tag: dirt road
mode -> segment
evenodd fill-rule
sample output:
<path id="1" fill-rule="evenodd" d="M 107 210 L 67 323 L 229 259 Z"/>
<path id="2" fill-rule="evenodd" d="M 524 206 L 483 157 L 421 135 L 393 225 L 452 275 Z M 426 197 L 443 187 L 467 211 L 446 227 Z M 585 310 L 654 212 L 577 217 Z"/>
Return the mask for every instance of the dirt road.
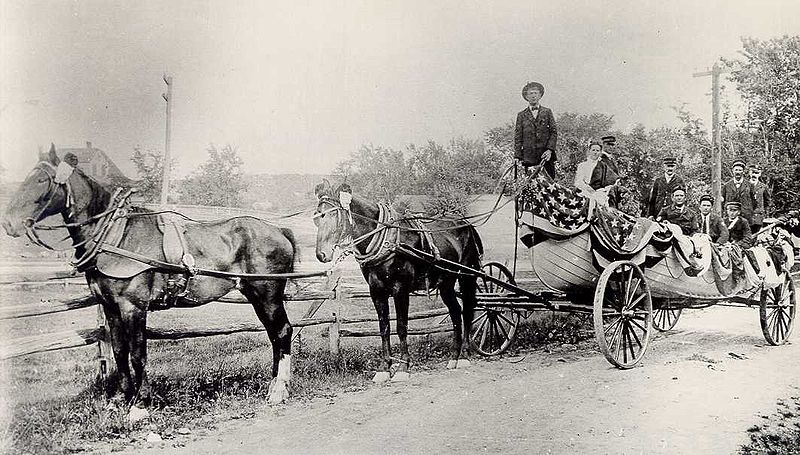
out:
<path id="1" fill-rule="evenodd" d="M 267 408 L 253 419 L 226 422 L 205 436 L 191 435 L 151 446 L 151 452 L 191 454 L 290 453 L 294 454 L 371 453 L 615 453 L 732 453 L 747 440 L 747 429 L 775 410 L 776 400 L 798 394 L 795 384 L 800 372 L 800 345 L 765 347 L 754 309 L 715 308 L 685 312 L 675 331 L 655 338 L 642 366 L 625 372 L 612 368 L 589 342 L 576 349 L 570 345 L 557 352 L 527 352 L 520 356 L 493 361 L 477 360 L 468 369 L 449 371 L 442 368 L 413 375 L 410 383 L 374 386 L 365 391 L 345 393 L 331 399 Z"/>

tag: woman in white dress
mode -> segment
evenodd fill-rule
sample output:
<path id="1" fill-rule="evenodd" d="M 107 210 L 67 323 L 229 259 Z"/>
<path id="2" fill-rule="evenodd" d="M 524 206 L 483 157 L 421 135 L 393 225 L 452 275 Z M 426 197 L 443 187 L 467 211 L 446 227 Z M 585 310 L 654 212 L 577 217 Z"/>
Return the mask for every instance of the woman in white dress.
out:
<path id="1" fill-rule="evenodd" d="M 575 176 L 574 186 L 580 190 L 583 195 L 595 201 L 600 205 L 609 206 L 609 193 L 618 181 L 618 173 L 616 167 L 610 159 L 610 156 L 603 151 L 603 144 L 598 141 L 594 140 L 589 143 L 589 147 L 586 160 L 578 164 Z"/>

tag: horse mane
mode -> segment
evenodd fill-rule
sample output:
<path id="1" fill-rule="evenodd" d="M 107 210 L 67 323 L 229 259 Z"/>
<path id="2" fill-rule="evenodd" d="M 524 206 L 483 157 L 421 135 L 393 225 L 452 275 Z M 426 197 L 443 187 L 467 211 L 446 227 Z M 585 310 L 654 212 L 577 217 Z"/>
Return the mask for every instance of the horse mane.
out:
<path id="1" fill-rule="evenodd" d="M 90 200 L 86 210 L 88 216 L 93 216 L 107 209 L 110 202 L 111 193 L 95 180 L 86 174 L 80 169 L 76 167 L 74 171 L 84 179 L 90 190 Z"/>

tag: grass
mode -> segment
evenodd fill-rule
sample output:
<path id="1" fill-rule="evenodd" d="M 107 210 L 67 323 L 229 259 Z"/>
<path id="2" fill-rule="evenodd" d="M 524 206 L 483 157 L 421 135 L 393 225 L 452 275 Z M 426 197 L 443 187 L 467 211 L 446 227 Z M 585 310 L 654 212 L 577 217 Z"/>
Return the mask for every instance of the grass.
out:
<path id="1" fill-rule="evenodd" d="M 109 402 L 105 397 L 102 385 L 95 381 L 94 350 L 80 349 L 42 354 L 10 361 L 6 368 L 13 372 L 12 386 L 16 392 L 10 421 L 6 425 L 6 450 L 11 453 L 73 453 L 101 447 L 113 450 L 139 443 L 151 432 L 159 433 L 170 444 L 181 444 L 178 440 L 170 442 L 180 428 L 187 427 L 196 435 L 224 420 L 250 417 L 266 409 L 267 388 L 270 380 L 271 348 L 265 334 L 259 333 L 176 341 L 151 341 L 150 347 L 149 375 L 153 392 L 149 419 L 134 424 L 127 421 L 127 407 L 122 403 Z M 327 339 L 305 335 L 302 350 L 293 355 L 292 403 L 320 397 L 332 397 L 340 393 L 360 390 L 368 387 L 379 358 L 379 343 L 377 339 L 344 339 L 339 356 L 333 356 L 327 352 Z M 574 342 L 584 338 L 586 327 L 578 317 L 548 316 L 532 318 L 521 325 L 511 356 L 530 348 Z M 450 334 L 410 337 L 410 349 L 415 371 L 437 368 L 447 358 L 450 348 Z M 30 395 L 27 390 L 39 391 Z"/>
<path id="2" fill-rule="evenodd" d="M 763 454 L 774 455 L 785 455 L 800 454 L 800 397 L 794 396 L 787 399 L 777 401 L 777 411 L 771 415 L 762 416 L 763 422 L 748 429 L 750 440 L 748 444 L 742 446 L 739 453 L 743 455 Z"/>

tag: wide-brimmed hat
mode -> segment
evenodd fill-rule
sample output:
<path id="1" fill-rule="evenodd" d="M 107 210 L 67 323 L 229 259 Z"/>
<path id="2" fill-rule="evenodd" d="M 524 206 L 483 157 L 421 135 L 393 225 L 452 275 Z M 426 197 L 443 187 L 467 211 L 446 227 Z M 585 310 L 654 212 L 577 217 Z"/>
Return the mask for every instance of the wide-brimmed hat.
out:
<path id="1" fill-rule="evenodd" d="M 527 101 L 528 101 L 527 97 L 526 97 L 528 89 L 532 87 L 537 87 L 543 96 L 545 92 L 544 86 L 541 83 L 537 82 L 529 82 L 523 87 L 522 92 L 522 97 Z"/>

